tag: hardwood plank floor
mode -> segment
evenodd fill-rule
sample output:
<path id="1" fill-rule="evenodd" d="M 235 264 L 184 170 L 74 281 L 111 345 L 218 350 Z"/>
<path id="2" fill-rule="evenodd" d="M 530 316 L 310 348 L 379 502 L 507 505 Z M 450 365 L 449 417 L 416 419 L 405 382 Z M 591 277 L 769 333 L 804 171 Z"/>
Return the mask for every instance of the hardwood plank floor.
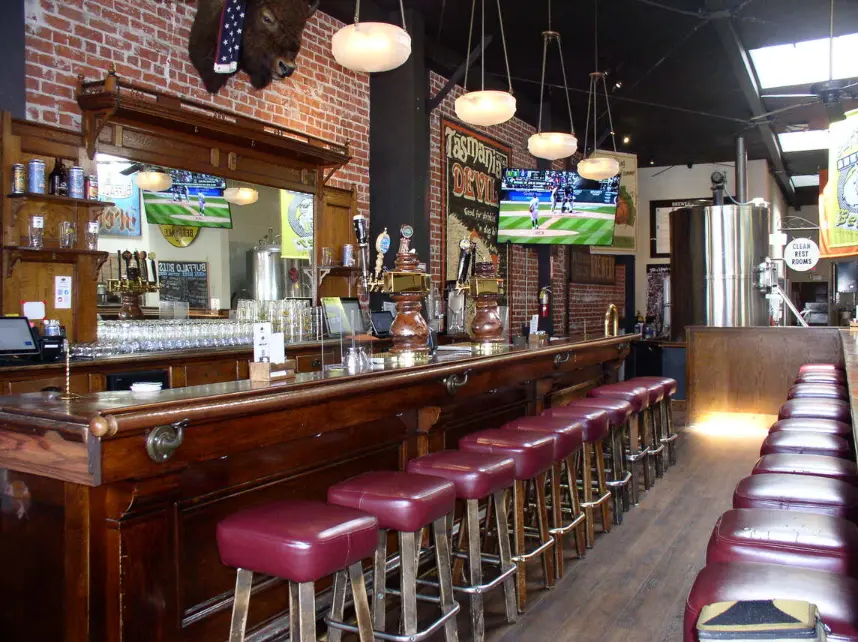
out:
<path id="1" fill-rule="evenodd" d="M 514 626 L 504 623 L 502 596 L 497 591 L 486 599 L 487 641 L 492 642 L 554 641 L 561 642 L 680 642 L 682 637 L 682 620 L 687 593 L 699 569 L 703 566 L 707 542 L 716 518 L 731 506 L 733 488 L 740 479 L 749 474 L 772 418 L 728 415 L 682 431 L 678 465 L 671 468 L 649 493 L 642 494 L 640 505 L 624 515 L 624 523 L 607 534 L 597 534 L 596 543 L 583 560 L 574 560 L 574 547 L 568 545 L 566 575 L 552 590 L 541 589 L 541 570 L 538 561 L 529 567 L 529 604 Z M 461 640 L 469 640 L 467 603 L 463 598 L 460 620 Z"/>

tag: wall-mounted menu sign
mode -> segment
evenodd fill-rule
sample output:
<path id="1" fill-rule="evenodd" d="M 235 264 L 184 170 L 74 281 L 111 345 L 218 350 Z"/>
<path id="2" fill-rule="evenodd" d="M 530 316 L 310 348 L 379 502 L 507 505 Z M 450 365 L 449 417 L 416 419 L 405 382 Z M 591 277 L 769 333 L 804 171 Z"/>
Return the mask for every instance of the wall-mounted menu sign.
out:
<path id="1" fill-rule="evenodd" d="M 158 271 L 160 286 L 160 301 L 172 301 L 187 302 L 192 309 L 208 309 L 209 303 L 208 264 L 203 262 L 168 261 L 160 260 L 158 264 Z"/>
<path id="2" fill-rule="evenodd" d="M 590 254 L 587 248 L 580 250 L 576 249 L 569 251 L 570 258 L 569 282 L 579 284 L 601 284 L 612 285 L 615 281 L 615 257 L 611 255 L 600 255 Z"/>

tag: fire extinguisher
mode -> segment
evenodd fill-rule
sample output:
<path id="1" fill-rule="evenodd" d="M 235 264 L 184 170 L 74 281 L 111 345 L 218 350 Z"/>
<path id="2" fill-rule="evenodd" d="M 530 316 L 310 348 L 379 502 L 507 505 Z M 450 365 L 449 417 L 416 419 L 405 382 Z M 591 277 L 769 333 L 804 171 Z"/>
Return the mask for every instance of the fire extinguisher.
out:
<path id="1" fill-rule="evenodd" d="M 546 286 L 541 289 L 539 293 L 540 315 L 543 318 L 549 318 L 550 314 L 550 300 L 551 288 Z"/>

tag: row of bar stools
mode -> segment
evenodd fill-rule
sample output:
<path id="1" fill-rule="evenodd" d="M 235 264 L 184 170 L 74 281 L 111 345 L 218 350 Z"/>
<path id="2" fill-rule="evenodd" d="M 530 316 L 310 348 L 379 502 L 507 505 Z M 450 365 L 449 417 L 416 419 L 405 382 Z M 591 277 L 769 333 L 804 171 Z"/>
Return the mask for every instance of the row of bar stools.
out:
<path id="1" fill-rule="evenodd" d="M 287 580 L 289 588 L 290 639 L 294 642 L 316 642 L 315 582 L 334 573 L 336 586 L 334 602 L 329 620 L 330 625 L 342 624 L 347 574 L 351 584 L 358 625 L 356 629 L 362 642 L 371 642 L 374 638 L 361 561 L 372 555 L 375 548 L 378 531 L 378 519 L 363 512 L 313 501 L 292 500 L 273 503 L 242 511 L 223 519 L 217 526 L 217 542 L 222 563 L 237 569 L 237 575 L 229 642 L 244 642 L 253 574 L 260 573 Z"/>
<path id="2" fill-rule="evenodd" d="M 331 504 L 360 510 L 376 516 L 379 528 L 374 557 L 372 613 L 376 637 L 394 640 L 396 636 L 382 635 L 386 627 L 386 593 L 401 595 L 403 631 L 407 640 L 422 640 L 444 626 L 446 642 L 458 641 L 458 632 L 455 616 L 460 607 L 453 598 L 451 550 L 447 522 L 455 507 L 456 491 L 453 483 L 439 477 L 395 471 L 376 471 L 363 474 L 331 486 L 328 490 L 327 500 Z M 440 596 L 438 600 L 442 615 L 423 631 L 418 632 L 417 601 L 435 601 L 417 593 L 417 580 L 422 530 L 431 525 L 434 538 L 436 563 Z M 387 531 L 397 531 L 399 540 L 400 591 L 387 588 Z"/>
<path id="3" fill-rule="evenodd" d="M 554 461 L 550 477 L 550 501 L 551 527 L 549 531 L 555 542 L 555 572 L 558 579 L 562 578 L 564 571 L 564 538 L 571 531 L 575 531 L 576 556 L 581 557 L 585 554 L 585 537 L 592 518 L 588 519 L 578 494 L 577 485 L 576 458 L 587 470 L 590 459 L 585 438 L 584 424 L 575 418 L 543 416 L 536 417 L 524 417 L 505 424 L 504 428 L 534 432 L 552 436 L 555 442 Z M 585 480 L 590 479 L 585 470 L 581 470 Z M 569 514 L 569 520 L 564 519 L 564 514 Z M 565 472 L 566 484 L 562 483 Z"/>
<path id="4" fill-rule="evenodd" d="M 546 492 L 547 475 L 554 468 L 555 440 L 553 436 L 526 431 L 503 429 L 490 429 L 468 435 L 459 440 L 459 448 L 464 451 L 500 455 L 513 459 L 515 466 L 513 489 L 513 560 L 516 565 L 518 609 L 523 612 L 527 600 L 526 563 L 537 556 L 541 556 L 545 588 L 551 588 L 555 582 L 554 553 L 555 540 L 549 531 Z M 529 487 L 533 487 L 535 497 L 536 547 L 528 553 L 526 543 L 526 501 Z"/>
<path id="5" fill-rule="evenodd" d="M 656 405 L 656 409 L 658 416 L 658 425 L 661 443 L 667 447 L 667 466 L 677 464 L 676 442 L 678 438 L 674 424 L 671 399 L 675 394 L 677 389 L 677 382 L 673 378 L 653 376 L 643 376 L 631 379 L 631 382 L 635 382 L 650 386 L 660 386 L 663 394 Z"/>
<path id="6" fill-rule="evenodd" d="M 471 602 L 472 635 L 475 642 L 481 642 L 485 636 L 483 604 L 483 594 L 503 584 L 507 622 L 514 623 L 517 615 L 515 586 L 513 576 L 518 568 L 512 561 L 506 503 L 506 491 L 513 486 L 515 475 L 515 462 L 510 457 L 473 452 L 449 450 L 430 454 L 411 460 L 406 467 L 408 472 L 441 477 L 454 483 L 457 498 L 465 503 L 465 513 L 460 528 L 460 539 L 467 536 L 467 556 L 470 585 L 460 587 L 454 583 L 454 590 L 469 595 Z M 495 559 L 481 551 L 480 522 L 480 504 L 485 501 L 487 523 L 493 503 L 499 556 Z M 483 580 L 483 563 L 489 563 L 499 567 L 499 572 L 496 578 L 485 584 Z"/>

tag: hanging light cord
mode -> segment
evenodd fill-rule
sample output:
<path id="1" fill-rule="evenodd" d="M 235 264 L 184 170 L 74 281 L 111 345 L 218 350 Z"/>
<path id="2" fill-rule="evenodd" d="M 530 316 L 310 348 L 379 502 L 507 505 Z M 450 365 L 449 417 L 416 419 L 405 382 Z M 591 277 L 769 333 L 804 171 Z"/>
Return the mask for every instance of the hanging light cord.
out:
<path id="1" fill-rule="evenodd" d="M 513 94 L 511 75 L 507 48 L 500 3 L 500 0 L 497 0 L 497 6 L 506 73 L 509 94 Z M 466 63 L 464 79 L 464 88 L 467 93 L 468 90 L 468 78 L 470 66 L 470 54 L 472 46 L 472 37 L 475 18 L 475 14 L 476 0 L 472 0 L 472 7 L 470 19 L 468 39 L 468 50 L 466 56 Z M 486 47 L 485 40 L 485 0 L 481 0 L 481 27 L 482 33 L 481 37 L 482 51 L 480 59 L 481 63 L 481 90 L 485 90 L 485 51 Z"/>
<path id="2" fill-rule="evenodd" d="M 466 60 L 464 80 L 464 88 L 467 93 L 468 90 L 468 78 L 470 66 L 470 53 L 472 49 L 472 38 L 475 14 L 475 10 L 476 0 L 472 0 L 472 8 L 470 16 L 470 19 Z"/>
<path id="3" fill-rule="evenodd" d="M 502 42 L 505 66 L 507 74 L 508 85 L 510 94 L 513 94 L 510 68 L 504 30 L 503 19 L 501 9 L 500 0 L 497 0 L 498 17 Z"/>
<path id="4" fill-rule="evenodd" d="M 587 121 L 583 151 L 585 158 L 587 154 L 587 147 L 589 135 L 589 127 L 592 112 L 593 120 L 593 153 L 595 153 L 598 140 L 598 120 L 597 107 L 598 85 L 601 79 L 606 103 L 606 108 L 614 151 L 617 152 L 616 141 L 606 82 L 605 73 L 596 71 L 590 74 L 590 85 L 589 89 Z M 598 0 L 594 0 L 594 35 L 595 69 L 599 69 L 598 44 Z M 566 84 L 564 72 L 564 85 Z"/>
<path id="5" fill-rule="evenodd" d="M 834 48 L 834 0 L 830 0 L 830 32 L 829 55 L 829 81 L 833 81 Z"/>
<path id="6" fill-rule="evenodd" d="M 606 107 L 609 123 L 610 133 L 612 140 L 614 151 L 617 152 L 615 133 L 611 114 L 609 98 L 606 85 L 606 80 L 604 75 L 602 75 L 602 81 L 603 87 L 606 103 Z M 595 140 L 594 143 L 595 146 Z"/>
<path id="7" fill-rule="evenodd" d="M 572 117 L 571 102 L 570 98 L 560 35 L 554 32 L 552 28 L 552 15 L 551 0 L 548 0 L 548 31 L 543 33 L 543 44 L 542 67 L 540 85 L 540 96 L 538 126 L 537 133 L 542 133 L 544 90 L 547 61 L 547 52 L 550 39 L 556 39 L 560 59 L 563 82 L 563 86 L 566 97 L 568 116 L 570 124 L 570 132 L 574 135 L 574 125 Z"/>
<path id="8" fill-rule="evenodd" d="M 360 8 L 361 0 L 356 0 L 356 5 L 354 19 L 354 24 L 357 25 L 359 24 Z M 402 22 L 402 28 L 407 31 L 406 24 L 404 9 L 404 5 L 403 0 L 400 0 L 400 7 Z"/>

